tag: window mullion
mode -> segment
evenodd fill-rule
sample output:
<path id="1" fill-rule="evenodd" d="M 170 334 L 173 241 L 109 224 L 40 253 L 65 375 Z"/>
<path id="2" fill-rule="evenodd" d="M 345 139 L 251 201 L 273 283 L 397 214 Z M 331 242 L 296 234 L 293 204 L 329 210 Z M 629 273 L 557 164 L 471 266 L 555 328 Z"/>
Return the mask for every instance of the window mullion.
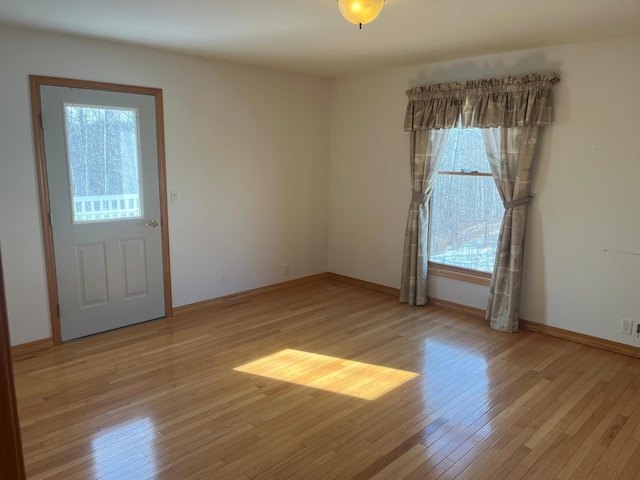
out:
<path id="1" fill-rule="evenodd" d="M 491 176 L 493 175 L 489 172 L 484 172 L 472 171 L 468 172 L 454 171 L 439 171 L 438 174 L 441 175 L 450 175 L 471 176 Z"/>

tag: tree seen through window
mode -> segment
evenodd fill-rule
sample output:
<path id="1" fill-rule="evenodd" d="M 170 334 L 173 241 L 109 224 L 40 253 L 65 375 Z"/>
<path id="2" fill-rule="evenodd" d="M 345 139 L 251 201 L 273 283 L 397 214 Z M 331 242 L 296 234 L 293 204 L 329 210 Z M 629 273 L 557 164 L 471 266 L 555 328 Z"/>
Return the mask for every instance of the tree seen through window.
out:
<path id="1" fill-rule="evenodd" d="M 429 258 L 432 262 L 489 273 L 493 271 L 497 242 L 504 211 L 503 205 L 490 171 L 483 140 L 481 130 L 472 128 L 467 129 L 455 128 L 450 133 L 436 180 L 432 195 Z"/>
<path id="2" fill-rule="evenodd" d="M 74 222 L 100 221 L 131 217 L 141 217 L 137 111 L 132 109 L 107 108 L 95 106 L 65 105 L 68 157 L 73 202 Z"/>

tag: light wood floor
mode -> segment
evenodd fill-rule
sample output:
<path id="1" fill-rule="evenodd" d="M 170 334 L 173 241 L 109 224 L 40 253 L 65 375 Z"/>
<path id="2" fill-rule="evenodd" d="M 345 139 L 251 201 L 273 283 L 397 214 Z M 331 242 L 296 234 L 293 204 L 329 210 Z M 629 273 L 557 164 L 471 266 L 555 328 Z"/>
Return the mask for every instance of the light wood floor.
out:
<path id="1" fill-rule="evenodd" d="M 506 334 L 494 332 L 477 319 L 432 307 L 407 307 L 392 297 L 330 280 L 322 281 L 170 319 L 152 322 L 72 342 L 16 363 L 15 372 L 27 472 L 31 480 L 56 479 L 359 479 L 640 479 L 640 360 L 529 332 Z M 252 374 L 234 369 L 258 360 Z M 265 375 L 284 375 L 285 382 Z M 413 378 L 396 370 L 418 374 Z M 393 379 L 405 382 L 393 388 Z M 385 388 L 393 389 L 376 398 Z"/>

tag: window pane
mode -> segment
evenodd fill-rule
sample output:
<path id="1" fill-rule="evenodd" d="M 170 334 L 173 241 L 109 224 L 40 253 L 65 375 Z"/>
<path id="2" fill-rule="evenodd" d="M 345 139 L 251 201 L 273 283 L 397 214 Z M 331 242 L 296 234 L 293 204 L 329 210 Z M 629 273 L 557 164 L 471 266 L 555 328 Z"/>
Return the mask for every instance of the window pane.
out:
<path id="1" fill-rule="evenodd" d="M 485 147 L 480 129 L 474 128 L 461 129 L 457 128 L 451 131 L 446 145 L 442 162 L 440 166 L 440 171 L 453 171 L 457 172 L 464 171 L 474 171 L 484 173 L 490 173 L 489 165 L 487 160 Z"/>
<path id="2" fill-rule="evenodd" d="M 432 198 L 432 211 L 430 241 L 430 260 L 439 263 L 491 273 L 493 269 L 496 247 L 504 209 L 492 177 L 484 176 L 438 175 Z"/>
<path id="3" fill-rule="evenodd" d="M 455 175 L 439 174 L 436 179 L 431 206 L 430 261 L 490 273 L 493 269 L 496 247 L 504 209 L 492 176 Z M 445 148 L 443 160 L 440 167 L 440 172 L 470 172 L 491 173 L 480 129 L 464 129 L 458 128 L 451 131 Z"/>
<path id="4" fill-rule="evenodd" d="M 142 217 L 138 138 L 137 110 L 66 104 L 65 115 L 67 135 L 67 148 L 72 197 L 73 223 L 83 223 Z"/>

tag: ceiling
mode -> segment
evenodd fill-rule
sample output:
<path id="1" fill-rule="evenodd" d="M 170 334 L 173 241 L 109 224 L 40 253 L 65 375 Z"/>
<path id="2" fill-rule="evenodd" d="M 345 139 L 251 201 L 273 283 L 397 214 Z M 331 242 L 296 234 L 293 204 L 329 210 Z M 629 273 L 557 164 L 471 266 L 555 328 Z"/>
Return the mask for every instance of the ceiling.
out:
<path id="1" fill-rule="evenodd" d="M 0 24 L 20 26 L 155 47 L 237 62 L 327 77 L 536 47 L 640 35 L 640 0 L 386 0 L 384 9 L 377 20 L 360 30 L 341 17 L 335 0 L 19 0 L 0 0 Z"/>

